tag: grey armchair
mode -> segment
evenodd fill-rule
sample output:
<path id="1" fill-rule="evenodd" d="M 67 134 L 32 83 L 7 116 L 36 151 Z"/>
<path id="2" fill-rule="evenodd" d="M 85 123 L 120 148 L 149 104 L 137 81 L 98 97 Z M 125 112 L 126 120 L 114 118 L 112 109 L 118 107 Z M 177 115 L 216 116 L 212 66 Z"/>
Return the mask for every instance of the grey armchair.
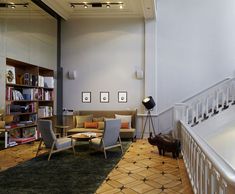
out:
<path id="1" fill-rule="evenodd" d="M 90 144 L 91 147 L 102 151 L 104 152 L 105 159 L 107 159 L 106 150 L 116 147 L 120 147 L 122 154 L 123 152 L 120 135 L 121 120 L 117 119 L 107 119 L 109 120 L 105 120 L 104 132 L 102 137 L 101 138 L 97 138 L 91 139 Z"/>
<path id="2" fill-rule="evenodd" d="M 73 139 L 71 138 L 65 137 L 57 139 L 52 128 L 52 121 L 50 120 L 39 120 L 38 123 L 38 129 L 41 134 L 41 138 L 38 149 L 36 154 L 36 158 L 37 156 L 41 147 L 43 141 L 46 147 L 50 149 L 48 160 L 49 161 L 51 157 L 52 154 L 57 152 L 72 148 L 75 156 L 75 152 L 74 145 L 75 143 Z"/>

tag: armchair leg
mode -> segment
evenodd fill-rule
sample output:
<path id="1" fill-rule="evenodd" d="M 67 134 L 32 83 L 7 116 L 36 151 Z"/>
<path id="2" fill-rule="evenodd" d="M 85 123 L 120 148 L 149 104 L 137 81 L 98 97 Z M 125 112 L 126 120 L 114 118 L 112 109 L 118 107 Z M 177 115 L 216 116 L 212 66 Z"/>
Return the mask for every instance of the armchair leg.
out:
<path id="1" fill-rule="evenodd" d="M 75 148 L 74 145 L 75 147 L 72 137 L 71 139 L 71 143 L 74 155 L 75 155 Z"/>
<path id="2" fill-rule="evenodd" d="M 50 150 L 49 157 L 48 158 L 48 162 L 50 159 L 54 149 L 55 141 L 54 141 Z"/>
<path id="3" fill-rule="evenodd" d="M 119 135 L 119 139 L 118 137 L 120 145 L 122 154 L 123 154 L 123 149 L 120 136 Z"/>
<path id="4" fill-rule="evenodd" d="M 72 147 L 74 155 L 75 155 L 75 151 L 74 144 Z"/>
<path id="5" fill-rule="evenodd" d="M 39 144 L 37 152 L 35 157 L 37 157 L 40 150 L 41 149 L 42 139 L 41 139 Z"/>
<path id="6" fill-rule="evenodd" d="M 106 160 L 107 158 L 106 150 L 104 148 L 104 154 Z"/>
<path id="7" fill-rule="evenodd" d="M 105 159 L 107 159 L 107 153 L 106 155 L 105 145 L 103 139 L 101 139 L 104 153 Z"/>

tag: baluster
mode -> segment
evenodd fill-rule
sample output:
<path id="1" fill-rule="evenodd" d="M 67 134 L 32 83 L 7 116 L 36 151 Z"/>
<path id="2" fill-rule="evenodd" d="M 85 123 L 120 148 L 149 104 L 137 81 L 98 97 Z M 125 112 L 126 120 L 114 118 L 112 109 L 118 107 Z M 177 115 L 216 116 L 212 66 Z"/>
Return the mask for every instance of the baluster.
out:
<path id="1" fill-rule="evenodd" d="M 209 104 L 209 98 L 210 100 L 209 95 L 206 100 L 206 118 L 210 117 L 209 116 L 209 107 L 210 109 Z"/>
<path id="2" fill-rule="evenodd" d="M 206 181 L 205 177 L 206 179 L 205 174 L 205 162 L 206 162 L 205 160 L 206 158 L 204 153 L 202 151 L 201 153 L 201 159 L 200 163 L 201 169 L 200 173 L 201 171 L 200 176 L 200 187 L 199 185 L 200 190 L 200 194 L 204 194 L 205 192 L 205 185 Z"/>
<path id="3" fill-rule="evenodd" d="M 216 109 L 218 112 L 219 108 L 219 91 L 217 89 L 216 94 Z"/>
<path id="4" fill-rule="evenodd" d="M 219 194 L 219 189 L 220 191 L 219 186 L 220 174 L 219 173 L 214 167 L 212 170 L 212 181 L 211 179 L 212 183 L 212 193 L 215 194 Z"/>
<path id="5" fill-rule="evenodd" d="M 200 165 L 199 161 L 200 159 L 200 155 L 201 151 L 199 147 L 197 145 L 196 152 L 196 183 L 195 184 L 197 192 L 199 192 L 199 181 L 200 183 L 199 177 Z"/>
<path id="6" fill-rule="evenodd" d="M 223 179 L 222 178 L 221 182 L 219 194 L 226 194 L 227 189 L 227 185 L 228 186 L 226 181 Z"/>
<path id="7" fill-rule="evenodd" d="M 189 108 L 187 106 L 186 111 L 186 119 L 185 121 L 188 125 L 189 123 Z"/>
<path id="8" fill-rule="evenodd" d="M 227 109 L 229 106 L 229 87 L 226 88 L 225 98 L 225 102 L 224 109 Z"/>
<path id="9" fill-rule="evenodd" d="M 211 166 L 212 166 L 210 161 L 207 159 L 206 158 L 205 167 L 205 194 L 210 194 L 211 192 L 210 193 L 211 189 Z"/>

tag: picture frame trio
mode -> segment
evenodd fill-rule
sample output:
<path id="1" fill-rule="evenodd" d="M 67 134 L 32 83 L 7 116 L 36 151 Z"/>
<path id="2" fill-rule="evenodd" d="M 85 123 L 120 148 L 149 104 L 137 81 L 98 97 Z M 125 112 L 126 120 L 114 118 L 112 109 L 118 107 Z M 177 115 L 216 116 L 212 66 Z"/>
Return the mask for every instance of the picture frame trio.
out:
<path id="1" fill-rule="evenodd" d="M 118 91 L 118 103 L 127 103 L 127 91 Z M 100 103 L 109 103 L 110 96 L 109 98 L 109 92 L 105 91 L 101 91 L 100 94 Z M 82 92 L 82 102 L 85 103 L 91 103 L 91 92 Z"/>

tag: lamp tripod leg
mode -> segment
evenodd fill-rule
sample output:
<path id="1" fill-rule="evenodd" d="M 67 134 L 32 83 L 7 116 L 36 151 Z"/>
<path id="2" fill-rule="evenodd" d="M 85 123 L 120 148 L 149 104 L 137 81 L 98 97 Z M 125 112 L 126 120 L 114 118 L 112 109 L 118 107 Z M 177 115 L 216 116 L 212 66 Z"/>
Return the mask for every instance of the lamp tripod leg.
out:
<path id="1" fill-rule="evenodd" d="M 141 139 L 143 139 L 143 137 L 145 130 L 148 118 L 148 114 L 145 121 L 144 127 L 142 131 Z"/>
<path id="2" fill-rule="evenodd" d="M 150 114 L 150 118 L 151 122 L 154 135 L 156 136 L 156 134 L 153 123 L 152 116 Z"/>

